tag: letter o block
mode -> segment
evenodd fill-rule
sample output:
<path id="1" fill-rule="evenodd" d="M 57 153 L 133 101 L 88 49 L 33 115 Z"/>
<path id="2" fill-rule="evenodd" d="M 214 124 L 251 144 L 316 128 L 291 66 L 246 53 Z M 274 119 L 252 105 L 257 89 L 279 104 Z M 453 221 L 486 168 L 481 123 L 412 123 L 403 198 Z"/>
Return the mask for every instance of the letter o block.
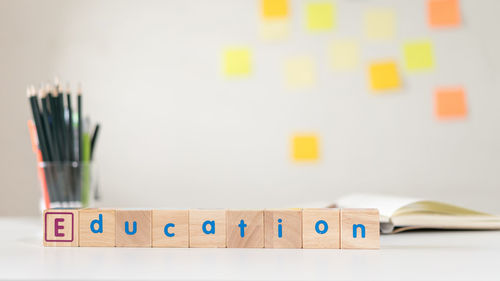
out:
<path id="1" fill-rule="evenodd" d="M 43 217 L 44 234 L 43 241 L 44 246 L 49 247 L 78 247 L 79 243 L 79 233 L 78 229 L 79 221 L 79 210 L 54 209 L 44 210 Z"/>
<path id="2" fill-rule="evenodd" d="M 115 247 L 115 210 L 93 209 L 83 209 L 79 211 L 79 220 L 80 224 L 79 228 L 80 244 L 81 247 Z"/>
<path id="3" fill-rule="evenodd" d="M 380 249 L 380 230 L 379 211 L 376 209 L 341 209 L 341 249 Z"/>
<path id="4" fill-rule="evenodd" d="M 303 209 L 303 248 L 321 248 L 340 249 L 340 213 L 339 209 Z"/>
<path id="5" fill-rule="evenodd" d="M 226 248 L 226 210 L 189 210 L 189 219 L 190 247 L 197 248 Z"/>

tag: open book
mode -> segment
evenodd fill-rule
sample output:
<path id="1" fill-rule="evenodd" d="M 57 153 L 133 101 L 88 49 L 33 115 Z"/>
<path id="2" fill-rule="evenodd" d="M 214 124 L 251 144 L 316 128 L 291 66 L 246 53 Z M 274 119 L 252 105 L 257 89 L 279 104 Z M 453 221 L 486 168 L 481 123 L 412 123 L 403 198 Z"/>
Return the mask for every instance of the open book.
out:
<path id="1" fill-rule="evenodd" d="M 378 208 L 380 213 L 381 233 L 397 233 L 403 231 L 414 229 L 423 229 L 423 228 L 436 229 L 500 229 L 500 217 L 440 202 L 409 198 L 367 194 L 355 194 L 342 197 L 335 204 L 329 207 L 348 208 Z"/>

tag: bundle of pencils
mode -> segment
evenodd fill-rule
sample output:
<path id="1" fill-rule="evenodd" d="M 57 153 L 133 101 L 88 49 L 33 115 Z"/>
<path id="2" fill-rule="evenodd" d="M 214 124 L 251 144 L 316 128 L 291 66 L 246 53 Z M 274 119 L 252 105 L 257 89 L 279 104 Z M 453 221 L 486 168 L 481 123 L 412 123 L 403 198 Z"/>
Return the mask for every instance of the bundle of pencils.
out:
<path id="1" fill-rule="evenodd" d="M 33 148 L 39 163 L 38 171 L 44 199 L 45 208 L 76 207 L 87 206 L 90 198 L 90 165 L 95 149 L 100 125 L 96 124 L 92 133 L 90 133 L 90 120 L 87 116 L 84 120 L 82 112 L 82 97 L 81 86 L 78 87 L 76 112 L 72 105 L 72 95 L 68 84 L 64 91 L 57 79 L 53 85 L 49 84 L 36 90 L 34 86 L 28 86 L 27 93 L 34 120 L 28 121 Z"/>

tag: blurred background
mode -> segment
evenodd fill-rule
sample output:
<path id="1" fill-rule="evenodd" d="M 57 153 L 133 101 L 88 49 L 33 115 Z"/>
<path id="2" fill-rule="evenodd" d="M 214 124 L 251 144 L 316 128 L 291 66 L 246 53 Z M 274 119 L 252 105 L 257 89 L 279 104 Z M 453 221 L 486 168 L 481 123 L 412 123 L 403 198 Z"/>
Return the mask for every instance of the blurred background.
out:
<path id="1" fill-rule="evenodd" d="M 56 75 L 76 88 L 77 81 L 82 83 L 85 112 L 101 123 L 101 134 L 95 157 L 98 168 L 102 199 L 98 206 L 116 207 L 227 208 L 266 208 L 292 206 L 311 201 L 333 202 L 340 196 L 354 192 L 368 192 L 411 196 L 442 200 L 489 212 L 500 213 L 500 172 L 500 39 L 498 28 L 499 0 L 436 0 L 236 1 L 224 0 L 202 1 L 8 1 L 0 0 L 0 132 L 0 215 L 36 215 L 39 211 L 40 189 L 36 172 L 36 158 L 32 150 L 26 123 L 31 116 L 25 92 L 26 86 L 50 80 Z"/>

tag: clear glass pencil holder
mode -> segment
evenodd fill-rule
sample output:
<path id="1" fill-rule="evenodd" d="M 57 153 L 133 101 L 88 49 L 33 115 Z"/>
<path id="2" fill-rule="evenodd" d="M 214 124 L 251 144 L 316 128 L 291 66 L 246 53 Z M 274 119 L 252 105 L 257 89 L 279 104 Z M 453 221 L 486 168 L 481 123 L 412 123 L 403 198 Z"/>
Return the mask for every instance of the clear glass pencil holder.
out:
<path id="1" fill-rule="evenodd" d="M 92 207 L 94 203 L 95 194 L 97 186 L 96 175 L 97 174 L 94 170 L 95 165 L 91 162 L 40 162 L 38 165 L 38 174 L 42 192 L 41 210 L 52 208 L 83 208 Z"/>

